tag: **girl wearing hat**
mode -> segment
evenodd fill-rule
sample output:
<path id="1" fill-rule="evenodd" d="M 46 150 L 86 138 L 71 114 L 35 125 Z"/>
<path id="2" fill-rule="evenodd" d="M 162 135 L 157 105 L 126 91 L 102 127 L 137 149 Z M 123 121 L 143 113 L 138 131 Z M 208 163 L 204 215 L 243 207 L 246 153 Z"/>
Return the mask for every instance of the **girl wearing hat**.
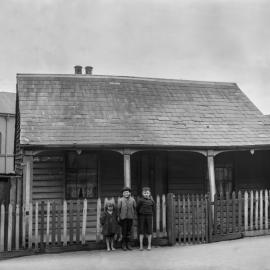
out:
<path id="1" fill-rule="evenodd" d="M 143 250 L 143 240 L 144 234 L 146 234 L 148 239 L 148 246 L 147 250 L 151 250 L 152 231 L 153 229 L 153 216 L 155 208 L 155 203 L 151 195 L 150 188 L 148 187 L 143 187 L 142 192 L 142 198 L 139 199 L 137 205 L 137 209 L 139 224 L 138 222 L 139 232 L 140 250 Z"/>
<path id="2" fill-rule="evenodd" d="M 118 204 L 118 208 L 119 214 L 120 224 L 122 231 L 122 249 L 126 251 L 128 248 L 128 250 L 132 250 L 132 249 L 129 243 L 130 242 L 132 226 L 134 217 L 135 217 L 136 204 L 135 200 L 131 196 L 131 189 L 128 187 L 124 187 L 122 190 L 122 194 L 123 196 L 119 199 Z"/>
<path id="3" fill-rule="evenodd" d="M 115 204 L 114 199 L 110 200 L 105 199 L 104 206 L 104 211 L 101 216 L 100 218 L 100 222 L 102 226 L 102 233 L 104 236 L 106 240 L 107 251 L 115 250 L 114 245 L 114 239 L 119 230 L 119 226 L 117 220 L 117 212 L 115 208 Z"/>

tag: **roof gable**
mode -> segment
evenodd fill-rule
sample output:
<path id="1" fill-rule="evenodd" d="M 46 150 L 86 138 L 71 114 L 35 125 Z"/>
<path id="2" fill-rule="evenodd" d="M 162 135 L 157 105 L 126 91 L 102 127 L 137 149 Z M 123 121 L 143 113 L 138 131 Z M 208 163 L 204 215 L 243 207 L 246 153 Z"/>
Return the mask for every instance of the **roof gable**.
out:
<path id="1" fill-rule="evenodd" d="M 21 144 L 42 145 L 121 145 L 196 146 L 222 146 L 266 144 L 270 144 L 269 132 L 263 122 L 262 114 L 234 83 L 197 82 L 193 81 L 160 79 L 110 76 L 60 75 L 18 75 L 18 87 L 21 122 Z"/>

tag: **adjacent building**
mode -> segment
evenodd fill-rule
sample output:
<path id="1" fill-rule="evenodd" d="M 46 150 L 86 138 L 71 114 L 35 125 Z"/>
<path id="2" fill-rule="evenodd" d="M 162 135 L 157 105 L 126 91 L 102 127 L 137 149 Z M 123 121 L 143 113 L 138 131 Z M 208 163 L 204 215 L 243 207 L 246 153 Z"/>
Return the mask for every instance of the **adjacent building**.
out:
<path id="1" fill-rule="evenodd" d="M 0 92 L 0 203 L 4 202 L 5 203 L 13 202 L 16 200 L 15 195 L 16 185 L 16 181 L 14 169 L 14 144 L 15 122 L 15 106 L 16 94 L 7 92 Z"/>

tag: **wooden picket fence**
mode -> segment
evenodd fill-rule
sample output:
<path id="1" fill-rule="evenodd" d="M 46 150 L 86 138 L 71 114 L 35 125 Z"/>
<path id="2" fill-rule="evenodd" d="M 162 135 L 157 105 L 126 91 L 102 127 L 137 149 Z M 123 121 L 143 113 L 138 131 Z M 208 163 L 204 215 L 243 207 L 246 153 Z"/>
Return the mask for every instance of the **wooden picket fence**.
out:
<path id="1" fill-rule="evenodd" d="M 179 244 L 196 244 L 235 239 L 245 236 L 250 236 L 270 234 L 269 225 L 269 190 L 253 191 L 235 192 L 215 195 L 214 202 L 211 203 L 209 195 L 180 195 L 168 194 L 168 214 L 167 218 L 168 222 L 168 238 L 170 245 Z"/>
<path id="2" fill-rule="evenodd" d="M 103 209 L 101 197 L 96 200 L 89 200 L 65 201 L 61 202 L 49 201 L 34 202 L 29 204 L 28 208 L 17 205 L 14 207 L 11 203 L 7 206 L 1 204 L 0 235 L 0 252 L 8 251 L 30 250 L 43 251 L 48 248 L 53 247 L 65 247 L 73 245 L 85 245 L 89 242 L 94 242 L 99 243 L 102 239 L 100 220 L 100 216 Z M 161 196 L 157 195 L 156 200 L 156 212 L 154 216 L 154 229 L 153 238 L 163 238 L 167 236 L 166 209 L 166 199 L 165 194 Z M 134 223 L 133 238 L 138 239 L 137 228 L 137 221 L 135 218 Z"/>
<path id="3" fill-rule="evenodd" d="M 154 216 L 153 229 L 154 240 L 166 240 L 170 245 L 179 244 L 198 244 L 231 239 L 248 236 L 269 234 L 269 190 L 260 190 L 256 191 L 243 191 L 216 195 L 212 204 L 208 195 L 175 195 L 171 193 L 155 197 L 156 211 Z M 72 246 L 81 247 L 93 243 L 99 244 L 102 239 L 100 220 L 100 216 L 103 209 L 105 199 L 98 198 L 97 200 L 60 201 L 37 201 L 27 207 L 12 204 L 6 205 L 2 204 L 0 208 L 0 253 L 13 251 L 30 250 L 41 252 L 53 247 L 63 248 Z M 138 239 L 137 222 L 135 218 L 133 229 L 133 238 Z"/>
<path id="4" fill-rule="evenodd" d="M 244 236 L 251 236 L 268 234 L 270 233 L 269 228 L 269 190 L 261 190 L 257 191 L 249 191 L 244 193 Z"/>

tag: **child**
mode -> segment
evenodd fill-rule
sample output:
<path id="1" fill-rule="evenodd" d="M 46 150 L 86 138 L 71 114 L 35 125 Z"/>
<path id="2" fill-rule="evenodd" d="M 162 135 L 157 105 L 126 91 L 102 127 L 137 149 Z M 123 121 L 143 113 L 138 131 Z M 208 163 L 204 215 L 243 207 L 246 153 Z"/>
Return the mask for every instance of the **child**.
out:
<path id="1" fill-rule="evenodd" d="M 114 200 L 106 200 L 105 198 L 104 207 L 104 211 L 101 216 L 100 218 L 100 222 L 102 226 L 102 233 L 104 236 L 106 240 L 107 251 L 114 250 L 115 250 L 114 245 L 114 238 L 118 232 L 117 212 L 115 208 L 115 205 Z"/>
<path id="2" fill-rule="evenodd" d="M 139 199 L 137 205 L 138 221 L 140 248 L 140 250 L 143 250 L 143 239 L 145 232 L 148 238 L 148 246 L 147 250 L 151 251 L 151 244 L 153 225 L 153 216 L 155 208 L 155 204 L 153 199 L 151 195 L 150 188 L 148 187 L 143 187 L 142 191 L 142 195 L 143 197 Z"/>
<path id="3" fill-rule="evenodd" d="M 126 251 L 128 248 L 128 250 L 132 250 L 132 249 L 129 243 L 130 242 L 132 225 L 133 224 L 133 220 L 135 216 L 136 204 L 135 200 L 131 196 L 131 189 L 128 187 L 124 187 L 122 190 L 122 194 L 123 196 L 119 199 L 118 204 L 119 215 L 119 219 L 122 231 L 122 249 Z"/>

